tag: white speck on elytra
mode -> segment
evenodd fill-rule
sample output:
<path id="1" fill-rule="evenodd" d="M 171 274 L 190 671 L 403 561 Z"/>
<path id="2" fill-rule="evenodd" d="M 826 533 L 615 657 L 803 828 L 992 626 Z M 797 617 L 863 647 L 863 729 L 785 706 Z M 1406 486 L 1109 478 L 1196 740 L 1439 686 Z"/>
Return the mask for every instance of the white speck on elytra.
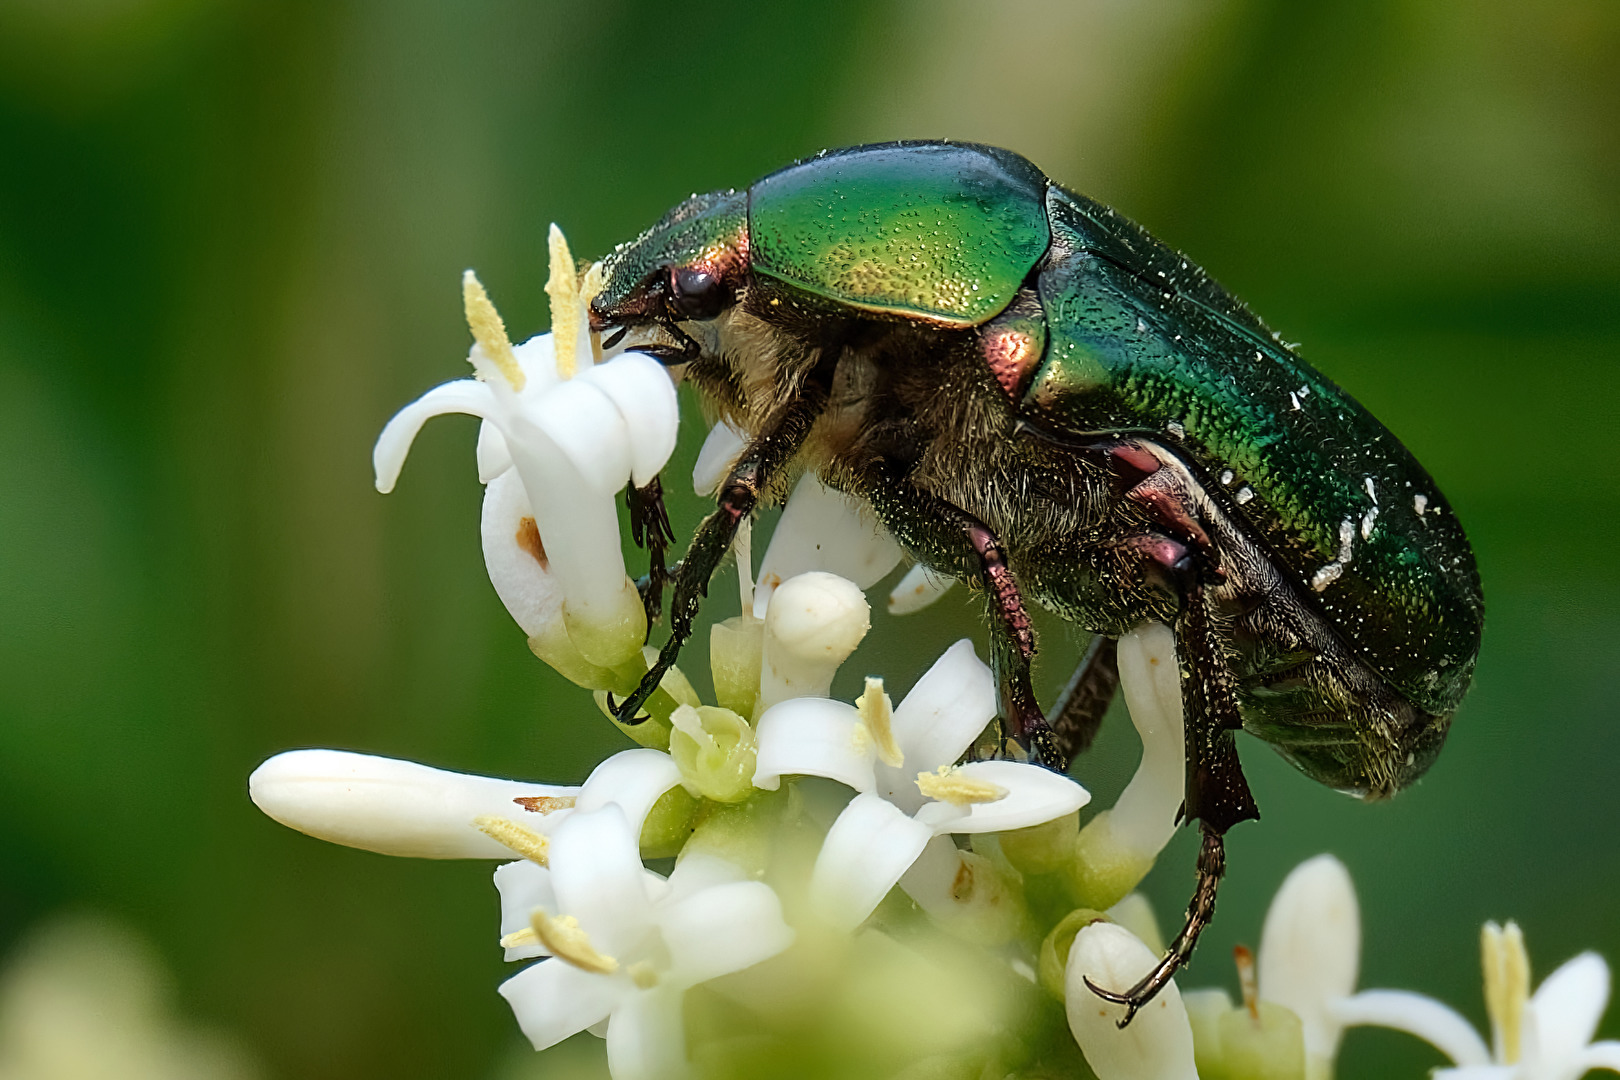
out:
<path id="1" fill-rule="evenodd" d="M 1364 478 L 1364 486 L 1372 502 L 1376 505 L 1378 501 L 1373 479 L 1369 476 Z"/>
<path id="2" fill-rule="evenodd" d="M 1226 469 L 1220 475 L 1220 482 L 1223 486 L 1227 486 L 1231 484 L 1236 477 L 1232 470 Z"/>
<path id="3" fill-rule="evenodd" d="M 1428 501 L 1427 495 L 1418 494 L 1414 496 L 1413 504 L 1415 513 L 1421 517 L 1425 512 Z"/>
<path id="4" fill-rule="evenodd" d="M 1301 402 L 1296 392 L 1290 391 L 1289 395 L 1291 404 L 1291 411 L 1300 411 L 1301 407 Z"/>
<path id="5" fill-rule="evenodd" d="M 1339 529 L 1339 552 L 1335 559 L 1317 570 L 1311 580 L 1311 589 L 1319 593 L 1324 591 L 1328 585 L 1337 580 L 1341 576 L 1353 557 L 1353 543 L 1356 527 L 1355 522 L 1351 519 L 1346 519 L 1341 522 Z"/>
<path id="6" fill-rule="evenodd" d="M 1240 505 L 1245 504 L 1253 498 L 1254 494 L 1251 488 L 1244 486 L 1236 494 L 1235 498 Z"/>
<path id="7" fill-rule="evenodd" d="M 1379 509 L 1376 505 L 1369 509 L 1362 519 L 1360 527 L 1360 532 L 1361 536 L 1364 541 L 1369 539 L 1376 521 L 1379 514 Z"/>
<path id="8" fill-rule="evenodd" d="M 1185 430 L 1183 426 L 1179 421 L 1171 420 L 1166 422 L 1166 429 L 1169 434 L 1176 439 L 1180 439 L 1185 437 Z"/>

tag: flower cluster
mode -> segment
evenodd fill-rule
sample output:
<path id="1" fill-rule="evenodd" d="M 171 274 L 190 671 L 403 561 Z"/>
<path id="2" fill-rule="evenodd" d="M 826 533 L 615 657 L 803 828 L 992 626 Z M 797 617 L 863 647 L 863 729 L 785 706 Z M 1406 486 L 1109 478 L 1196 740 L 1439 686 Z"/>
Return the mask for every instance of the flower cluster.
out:
<path id="1" fill-rule="evenodd" d="M 894 703 L 883 679 L 870 677 L 854 702 L 830 697 L 834 676 L 869 630 L 867 590 L 897 567 L 904 555 L 865 505 L 805 475 L 791 494 L 754 579 L 748 527 L 738 530 L 739 613 L 713 626 L 708 644 L 712 702 L 675 667 L 626 732 L 638 745 L 607 757 L 579 787 L 476 777 L 391 759 L 329 750 L 293 750 L 266 761 L 250 778 L 251 798 L 275 820 L 322 839 L 391 855 L 498 860 L 499 944 L 521 969 L 499 988 L 537 1050 L 585 1030 L 603 1037 L 616 1079 L 773 1074 L 892 1076 L 1329 1077 L 1344 1026 L 1377 1022 L 1433 1041 L 1468 1075 L 1563 1078 L 1620 1060 L 1615 1044 L 1587 1045 L 1607 994 L 1607 970 L 1596 956 L 1577 957 L 1532 996 L 1516 928 L 1487 930 L 1487 981 L 1496 1041 L 1491 1049 L 1443 1005 L 1390 991 L 1354 992 L 1360 944 L 1356 901 L 1344 868 L 1327 856 L 1299 867 L 1273 903 L 1257 958 L 1240 958 L 1242 999 L 1169 987 L 1122 1030 L 1121 1011 L 1083 985 L 1128 986 L 1149 969 L 1162 946 L 1152 913 L 1135 889 L 1171 836 L 1182 797 L 1184 735 L 1175 645 L 1170 629 L 1150 622 L 1119 639 L 1120 682 L 1144 751 L 1137 773 L 1116 803 L 1079 826 L 1089 795 L 1076 781 L 1021 761 L 965 760 L 996 718 L 996 683 L 968 639 L 954 644 Z M 673 381 L 658 362 L 634 351 L 604 352 L 582 318 L 597 272 L 580 275 L 553 226 L 553 331 L 515 346 L 476 277 L 463 281 L 474 377 L 439 386 L 401 411 L 381 433 L 374 457 L 379 491 L 390 491 L 423 422 L 447 411 L 478 415 L 484 558 L 494 587 L 540 659 L 606 704 L 636 686 L 651 662 L 642 599 L 625 571 L 615 501 L 626 485 L 646 486 L 668 462 L 679 422 Z M 743 436 L 722 424 L 709 432 L 692 479 L 699 493 L 716 488 L 743 448 Z M 916 566 L 888 596 L 892 612 L 917 611 L 951 584 Z"/>

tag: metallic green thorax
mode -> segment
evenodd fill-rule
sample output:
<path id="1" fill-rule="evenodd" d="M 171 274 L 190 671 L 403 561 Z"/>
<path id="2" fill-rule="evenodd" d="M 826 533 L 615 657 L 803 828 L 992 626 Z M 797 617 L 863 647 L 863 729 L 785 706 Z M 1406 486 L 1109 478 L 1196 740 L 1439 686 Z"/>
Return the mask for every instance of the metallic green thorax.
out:
<path id="1" fill-rule="evenodd" d="M 1022 157 L 992 148 L 949 144 L 895 144 L 816 157 L 765 178 L 750 190 L 749 225 L 752 269 L 812 294 L 867 311 L 896 314 L 951 326 L 982 324 L 1006 307 L 1048 246 L 1050 235 L 1044 203 L 1046 178 Z"/>
<path id="2" fill-rule="evenodd" d="M 1048 199 L 1055 244 L 1038 283 L 1049 335 L 1046 355 L 1024 398 L 1023 411 L 1043 427 L 1064 433 L 1143 431 L 1184 450 L 1213 496 L 1271 552 L 1276 564 L 1327 617 L 1350 646 L 1414 703 L 1436 715 L 1452 712 L 1466 690 L 1480 641 L 1482 605 L 1474 560 L 1462 529 L 1427 472 L 1385 427 L 1337 386 L 1293 355 L 1254 316 L 1197 268 L 1110 209 L 1052 185 Z"/>

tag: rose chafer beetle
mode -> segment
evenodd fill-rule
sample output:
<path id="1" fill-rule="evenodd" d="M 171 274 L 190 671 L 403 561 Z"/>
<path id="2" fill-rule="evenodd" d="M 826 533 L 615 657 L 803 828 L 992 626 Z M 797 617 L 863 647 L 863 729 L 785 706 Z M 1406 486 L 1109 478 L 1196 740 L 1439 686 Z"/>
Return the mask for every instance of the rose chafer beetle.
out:
<path id="1" fill-rule="evenodd" d="M 1182 930 L 1158 966 L 1131 989 L 1092 989 L 1134 1012 L 1167 983 L 1212 915 L 1227 828 L 1259 815 L 1237 757 L 1234 732 L 1247 729 L 1322 784 L 1371 799 L 1388 797 L 1423 774 L 1437 755 L 1473 671 L 1482 629 L 1482 594 L 1467 537 L 1428 473 L 1377 419 L 1293 352 L 1199 268 L 1112 210 L 1054 184 L 1022 156 L 988 146 L 909 141 L 826 152 L 767 176 L 748 189 L 694 196 L 603 262 L 604 286 L 590 304 L 593 330 L 638 333 L 750 441 L 673 577 L 670 636 L 639 690 L 617 708 L 628 723 L 688 638 L 700 598 L 745 514 L 785 493 L 792 472 L 810 468 L 827 484 L 865 499 L 914 558 L 984 590 L 1008 734 L 1060 771 L 1089 743 L 1117 684 L 1112 639 L 1149 619 L 1170 624 L 1176 635 L 1187 736 L 1184 818 L 1202 823 L 1198 886 Z M 1096 635 L 1060 703 L 1043 715 L 1029 684 L 1034 643 L 1026 596 Z M 666 529 L 655 484 L 631 496 L 637 535 L 655 548 L 648 607 L 658 608 Z"/>

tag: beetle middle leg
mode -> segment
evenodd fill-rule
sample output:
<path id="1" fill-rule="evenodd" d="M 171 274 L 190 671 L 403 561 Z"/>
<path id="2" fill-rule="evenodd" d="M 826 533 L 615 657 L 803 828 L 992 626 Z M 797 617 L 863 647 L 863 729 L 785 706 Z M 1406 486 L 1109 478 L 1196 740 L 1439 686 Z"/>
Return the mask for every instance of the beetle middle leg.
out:
<path id="1" fill-rule="evenodd" d="M 664 502 L 660 476 L 655 476 L 643 487 L 627 487 L 626 496 L 632 538 L 637 546 L 649 551 L 649 572 L 641 591 L 649 632 L 661 615 L 664 588 L 671 578 L 666 563 L 668 544 L 675 539 Z"/>
<path id="2" fill-rule="evenodd" d="M 825 400 L 825 392 L 808 384 L 797 397 L 790 399 L 766 423 L 721 486 L 716 510 L 701 523 L 674 577 L 670 614 L 670 635 L 635 691 L 622 701 L 611 702 L 617 720 L 626 725 L 638 723 L 640 708 L 676 661 L 693 628 L 693 623 L 710 578 L 729 550 L 743 517 L 750 515 L 773 478 L 798 452 Z"/>

